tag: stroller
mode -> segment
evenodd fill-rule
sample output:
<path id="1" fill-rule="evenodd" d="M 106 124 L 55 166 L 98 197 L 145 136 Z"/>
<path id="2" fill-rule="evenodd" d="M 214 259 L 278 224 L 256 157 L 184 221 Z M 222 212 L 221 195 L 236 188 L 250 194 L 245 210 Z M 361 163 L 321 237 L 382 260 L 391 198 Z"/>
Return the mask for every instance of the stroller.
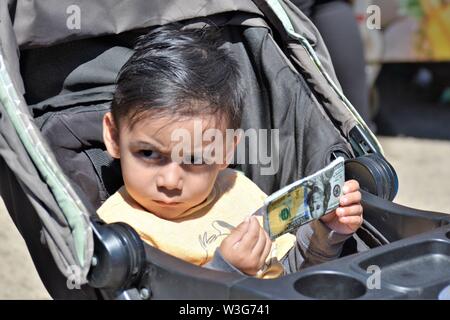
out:
<path id="1" fill-rule="evenodd" d="M 56 299 L 317 299 L 436 298 L 450 282 L 450 216 L 408 208 L 392 203 L 398 188 L 396 172 L 384 157 L 379 143 L 341 91 L 323 41 L 311 22 L 288 0 L 155 1 L 137 0 L 125 3 L 120 1 L 9 0 L 0 2 L 0 193 L 13 220 L 25 240 L 37 270 L 50 295 Z M 280 144 L 267 146 L 267 151 L 280 153 L 279 170 L 275 175 L 260 175 L 263 164 L 244 164 L 239 168 L 265 192 L 270 193 L 323 167 L 338 156 L 346 157 L 346 179 L 357 178 L 363 190 L 364 224 L 356 234 L 346 242 L 340 259 L 272 280 L 263 280 L 202 268 L 180 260 L 143 243 L 132 228 L 122 223 L 106 224 L 96 216 L 96 209 L 123 184 L 118 163 L 109 157 L 102 142 L 101 118 L 109 109 L 117 73 L 130 56 L 135 38 L 156 26 L 177 21 L 187 28 L 198 28 L 208 25 L 220 26 L 223 31 L 223 44 L 238 57 L 248 88 L 242 125 L 243 129 L 280 129 Z M 366 285 L 371 274 L 366 270 L 375 265 L 379 267 L 383 276 L 378 290 L 372 290 Z"/>

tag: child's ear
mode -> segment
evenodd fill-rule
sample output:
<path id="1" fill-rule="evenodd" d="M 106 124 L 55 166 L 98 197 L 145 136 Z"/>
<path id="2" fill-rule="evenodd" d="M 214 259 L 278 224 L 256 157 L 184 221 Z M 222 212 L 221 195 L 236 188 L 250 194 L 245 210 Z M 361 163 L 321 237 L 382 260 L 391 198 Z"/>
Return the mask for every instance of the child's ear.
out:
<path id="1" fill-rule="evenodd" d="M 220 165 L 220 170 L 223 170 L 227 168 L 231 162 L 234 156 L 235 151 L 240 141 L 242 136 L 242 132 L 241 130 L 237 130 L 233 135 L 232 139 L 229 143 L 228 140 L 228 136 L 227 139 L 227 145 L 226 150 L 225 159 L 224 163 Z"/>
<path id="2" fill-rule="evenodd" d="M 119 137 L 119 132 L 117 127 L 113 119 L 111 112 L 107 112 L 103 118 L 103 137 L 106 148 L 109 154 L 114 158 L 118 159 L 120 158 Z"/>

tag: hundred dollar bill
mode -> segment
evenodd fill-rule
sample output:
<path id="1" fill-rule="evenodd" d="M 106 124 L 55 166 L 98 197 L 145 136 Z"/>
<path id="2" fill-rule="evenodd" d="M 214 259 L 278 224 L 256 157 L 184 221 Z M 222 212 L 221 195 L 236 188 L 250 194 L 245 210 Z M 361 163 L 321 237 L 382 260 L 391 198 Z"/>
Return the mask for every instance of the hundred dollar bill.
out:
<path id="1" fill-rule="evenodd" d="M 259 209 L 254 215 L 263 215 L 264 227 L 272 240 L 288 232 L 294 231 L 300 226 L 317 219 L 339 207 L 339 199 L 342 194 L 342 188 L 345 181 L 344 162 L 344 158 L 340 157 L 323 169 L 310 176 L 306 177 L 291 184 L 270 195 L 264 202 L 264 206 Z"/>

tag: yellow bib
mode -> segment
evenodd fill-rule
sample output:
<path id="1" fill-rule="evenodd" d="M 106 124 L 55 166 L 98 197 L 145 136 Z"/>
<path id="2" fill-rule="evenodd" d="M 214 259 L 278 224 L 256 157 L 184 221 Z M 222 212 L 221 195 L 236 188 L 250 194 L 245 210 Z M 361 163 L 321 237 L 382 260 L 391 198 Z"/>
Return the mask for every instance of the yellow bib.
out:
<path id="1" fill-rule="evenodd" d="M 101 206 L 97 213 L 106 223 L 124 222 L 132 226 L 146 243 L 181 259 L 200 266 L 209 262 L 225 237 L 248 216 L 262 206 L 266 195 L 250 180 L 243 174 L 235 170 L 227 169 L 220 172 L 217 179 L 212 192 L 204 202 L 189 210 L 189 214 L 184 214 L 182 218 L 175 220 L 166 220 L 133 205 L 131 197 L 127 193 L 123 186 Z M 294 244 L 295 236 L 287 234 L 276 239 L 272 247 L 272 251 L 268 259 L 272 262 L 257 276 L 267 278 L 272 278 L 280 275 L 280 266 L 275 267 L 275 262 L 280 260 Z M 258 218 L 262 225 L 262 218 Z"/>

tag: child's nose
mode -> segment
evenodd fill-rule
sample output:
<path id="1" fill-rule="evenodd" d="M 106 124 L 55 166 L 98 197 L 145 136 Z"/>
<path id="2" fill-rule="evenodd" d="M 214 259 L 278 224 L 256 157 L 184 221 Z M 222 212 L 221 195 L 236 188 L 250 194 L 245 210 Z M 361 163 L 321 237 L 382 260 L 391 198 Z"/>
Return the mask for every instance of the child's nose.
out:
<path id="1" fill-rule="evenodd" d="M 159 171 L 158 176 L 156 181 L 157 183 L 157 187 L 164 188 L 170 190 L 177 189 L 181 190 L 183 186 L 182 169 L 179 164 L 175 162 L 171 162 L 166 165 Z"/>

